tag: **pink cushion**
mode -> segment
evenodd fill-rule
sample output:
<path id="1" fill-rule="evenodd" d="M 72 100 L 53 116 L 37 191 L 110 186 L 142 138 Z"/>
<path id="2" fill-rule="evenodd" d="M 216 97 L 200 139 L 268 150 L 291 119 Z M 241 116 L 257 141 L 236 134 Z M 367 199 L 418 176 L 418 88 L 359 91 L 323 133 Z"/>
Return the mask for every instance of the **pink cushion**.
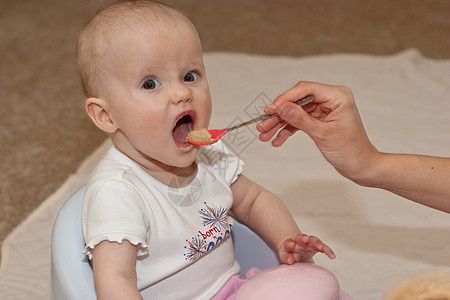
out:
<path id="1" fill-rule="evenodd" d="M 335 276 L 329 271 L 317 265 L 308 263 L 297 263 L 293 265 L 288 265 L 284 264 L 264 271 L 256 275 L 246 282 L 239 290 L 236 296 L 235 300 L 246 300 L 279 299 L 288 300 L 292 299 L 301 300 L 339 300 L 339 284 Z"/>

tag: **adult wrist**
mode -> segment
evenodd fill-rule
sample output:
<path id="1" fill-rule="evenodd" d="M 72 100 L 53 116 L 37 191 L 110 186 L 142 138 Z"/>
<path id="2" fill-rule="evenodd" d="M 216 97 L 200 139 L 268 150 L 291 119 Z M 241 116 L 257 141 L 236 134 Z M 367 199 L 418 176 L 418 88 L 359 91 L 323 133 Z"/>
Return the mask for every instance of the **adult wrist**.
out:
<path id="1" fill-rule="evenodd" d="M 379 184 L 382 176 L 383 164 L 383 160 L 385 157 L 385 153 L 382 153 L 374 149 L 370 154 L 365 157 L 361 157 L 355 164 L 355 166 L 351 172 L 347 175 L 349 176 L 343 175 L 357 184 L 362 186 L 373 187 L 377 187 Z"/>

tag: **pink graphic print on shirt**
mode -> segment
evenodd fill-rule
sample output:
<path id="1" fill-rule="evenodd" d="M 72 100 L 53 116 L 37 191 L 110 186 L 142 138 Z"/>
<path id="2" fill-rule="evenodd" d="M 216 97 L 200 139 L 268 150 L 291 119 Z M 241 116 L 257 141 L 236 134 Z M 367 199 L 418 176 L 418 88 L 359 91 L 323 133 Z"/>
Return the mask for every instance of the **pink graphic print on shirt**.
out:
<path id="1" fill-rule="evenodd" d="M 203 231 L 199 230 L 197 235 L 191 238 L 191 240 L 186 240 L 187 244 L 184 248 L 188 251 L 184 255 L 186 260 L 195 261 L 204 255 L 217 245 L 228 238 L 232 227 L 228 222 L 228 210 L 221 206 L 217 207 L 208 205 L 205 201 L 205 208 L 200 209 L 198 212 L 203 224 L 205 228 Z"/>

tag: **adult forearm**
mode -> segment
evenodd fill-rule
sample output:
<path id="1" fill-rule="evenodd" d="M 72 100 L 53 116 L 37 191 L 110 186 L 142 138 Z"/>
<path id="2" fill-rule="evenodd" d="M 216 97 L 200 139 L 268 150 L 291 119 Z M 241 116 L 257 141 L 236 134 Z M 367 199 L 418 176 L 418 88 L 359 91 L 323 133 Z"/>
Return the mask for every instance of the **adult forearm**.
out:
<path id="1" fill-rule="evenodd" d="M 450 158 L 443 158 L 427 156 L 402 154 L 392 154 L 380 153 L 372 168 L 363 176 L 359 178 L 353 178 L 352 180 L 361 185 L 385 189 L 406 198 L 421 204 L 450 213 Z"/>

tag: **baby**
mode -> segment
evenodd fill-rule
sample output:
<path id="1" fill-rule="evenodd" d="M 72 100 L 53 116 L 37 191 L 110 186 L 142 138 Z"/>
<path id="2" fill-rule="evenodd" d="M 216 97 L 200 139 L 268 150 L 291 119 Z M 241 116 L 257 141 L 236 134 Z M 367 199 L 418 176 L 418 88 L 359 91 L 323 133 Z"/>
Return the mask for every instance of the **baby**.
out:
<path id="1" fill-rule="evenodd" d="M 122 1 L 114 4 L 97 13 L 80 34 L 77 46 L 77 56 L 82 83 L 86 94 L 85 110 L 97 127 L 108 134 L 114 144 L 96 168 L 87 186 L 82 213 L 83 232 L 86 245 L 85 252 L 91 260 L 98 299 L 211 299 L 218 295 L 223 298 L 223 288 L 232 286 L 240 268 L 234 257 L 232 241 L 230 235 L 235 219 L 249 226 L 276 250 L 282 263 L 291 264 L 309 259 L 317 252 L 325 253 L 330 259 L 336 257 L 331 249 L 315 237 L 302 234 L 287 209 L 277 197 L 242 174 L 243 163 L 220 142 L 211 146 L 195 146 L 185 141 L 187 134 L 193 129 L 208 128 L 211 114 L 211 98 L 202 57 L 202 49 L 198 34 L 192 23 L 178 11 L 160 3 L 148 1 Z"/>

